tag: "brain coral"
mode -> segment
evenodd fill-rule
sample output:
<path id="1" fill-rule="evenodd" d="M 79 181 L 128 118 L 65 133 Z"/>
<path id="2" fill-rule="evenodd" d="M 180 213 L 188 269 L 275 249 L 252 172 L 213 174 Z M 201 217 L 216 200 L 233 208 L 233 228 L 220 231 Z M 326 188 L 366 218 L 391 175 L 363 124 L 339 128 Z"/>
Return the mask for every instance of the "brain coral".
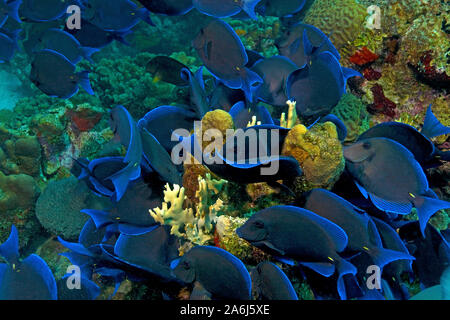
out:
<path id="1" fill-rule="evenodd" d="M 358 3 L 354 0 L 316 0 L 305 15 L 304 22 L 313 25 L 322 30 L 325 34 L 329 35 L 332 42 L 339 51 L 349 43 L 354 41 L 358 35 L 364 28 L 365 19 L 367 14 L 366 8 Z"/>
<path id="2" fill-rule="evenodd" d="M 93 209 L 102 210 L 108 205 L 108 201 L 94 195 L 83 181 L 79 181 L 74 177 L 64 179 L 56 180 L 49 183 L 47 187 L 38 199 L 36 205 L 36 216 L 43 227 L 52 234 L 60 235 L 67 240 L 76 240 L 82 228 L 89 217 L 85 214 L 81 213 L 80 210 L 85 209 Z"/>

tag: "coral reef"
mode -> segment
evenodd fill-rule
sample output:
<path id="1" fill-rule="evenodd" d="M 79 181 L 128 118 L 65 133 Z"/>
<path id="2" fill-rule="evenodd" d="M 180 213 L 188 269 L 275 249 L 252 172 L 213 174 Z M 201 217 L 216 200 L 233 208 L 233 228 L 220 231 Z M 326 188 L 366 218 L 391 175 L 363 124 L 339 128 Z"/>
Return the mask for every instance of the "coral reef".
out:
<path id="1" fill-rule="evenodd" d="M 211 196 L 213 194 L 217 195 L 222 189 L 226 181 L 211 179 L 210 175 L 206 174 L 206 178 L 198 177 L 198 186 L 195 196 L 198 200 L 193 207 L 184 208 L 186 198 L 185 193 L 185 188 L 178 185 L 174 185 L 172 190 L 167 183 L 164 191 L 164 201 L 161 208 L 150 209 L 149 211 L 152 217 L 158 222 L 162 224 L 167 224 L 171 226 L 171 233 L 177 236 L 181 236 L 196 244 L 204 245 L 213 239 L 214 227 L 217 217 L 223 206 L 223 201 L 220 199 L 213 200 Z"/>
<path id="2" fill-rule="evenodd" d="M 23 174 L 11 175 L 7 176 L 0 171 L 0 211 L 2 212 L 20 209 L 28 209 L 33 206 L 39 194 L 40 190 L 36 182 L 31 176 Z"/>
<path id="3" fill-rule="evenodd" d="M 331 38 L 330 39 L 339 51 L 355 40 L 355 38 L 364 28 L 364 23 L 367 15 L 366 8 L 354 0 L 316 0 L 309 9 L 306 14 L 304 20 L 305 23 L 314 25 L 320 29 Z"/>
<path id="4" fill-rule="evenodd" d="M 330 188 L 337 180 L 344 169 L 345 163 L 343 156 L 342 145 L 338 139 L 335 125 L 329 121 L 322 124 L 316 124 L 309 131 L 305 126 L 300 124 L 293 127 L 287 136 L 282 149 L 282 155 L 293 156 L 299 163 L 305 175 L 297 179 L 295 192 L 300 192 L 319 187 L 324 188 Z"/>
<path id="5" fill-rule="evenodd" d="M 36 216 L 43 227 L 50 233 L 54 235 L 59 235 L 68 240 L 76 240 L 81 230 L 90 216 L 79 212 L 84 209 L 89 209 L 104 210 L 111 204 L 108 198 L 103 199 L 93 194 L 84 181 L 78 180 L 74 176 L 64 179 L 51 181 L 42 193 L 36 203 Z"/>
<path id="6" fill-rule="evenodd" d="M 352 94 L 347 93 L 342 96 L 337 106 L 332 109 L 331 113 L 337 116 L 343 121 L 347 128 L 347 136 L 345 140 L 346 142 L 353 141 L 361 134 L 365 131 L 369 129 L 369 120 L 370 118 L 368 113 L 366 110 L 366 105 L 359 98 Z"/>

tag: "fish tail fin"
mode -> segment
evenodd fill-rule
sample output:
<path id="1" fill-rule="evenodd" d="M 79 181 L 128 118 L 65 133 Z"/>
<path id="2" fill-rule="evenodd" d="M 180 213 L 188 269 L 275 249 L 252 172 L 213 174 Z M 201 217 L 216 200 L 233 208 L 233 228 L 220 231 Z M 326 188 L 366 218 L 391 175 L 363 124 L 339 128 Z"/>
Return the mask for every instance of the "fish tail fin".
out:
<path id="1" fill-rule="evenodd" d="M 253 102 L 253 92 L 258 86 L 254 84 L 263 83 L 263 81 L 261 77 L 256 73 L 246 68 L 245 72 L 243 72 L 242 87 L 241 89 L 244 91 L 245 95 L 250 102 Z"/>
<path id="2" fill-rule="evenodd" d="M 337 262 L 336 266 L 338 274 L 337 285 L 337 290 L 341 300 L 346 300 L 347 296 L 344 279 L 343 276 L 348 274 L 355 275 L 356 275 L 357 271 L 356 267 L 354 265 L 342 258 Z"/>
<path id="3" fill-rule="evenodd" d="M 4 258 L 8 263 L 14 263 L 18 261 L 19 257 L 19 243 L 18 232 L 15 226 L 13 224 L 11 227 L 11 232 L 8 238 L 4 243 L 0 245 L 0 256 Z"/>
<path id="4" fill-rule="evenodd" d="M 78 73 L 77 72 L 78 77 L 78 81 L 80 85 L 87 93 L 91 95 L 95 95 L 95 94 L 90 84 L 89 77 L 89 72 L 87 71 L 83 71 Z"/>
<path id="5" fill-rule="evenodd" d="M 84 209 L 80 211 L 80 212 L 84 213 L 90 216 L 92 219 L 97 229 L 104 227 L 106 225 L 111 223 L 111 221 L 107 212 L 99 210 L 89 209 Z"/>
<path id="6" fill-rule="evenodd" d="M 433 113 L 431 108 L 431 104 L 430 104 L 427 110 L 423 125 L 421 132 L 421 133 L 429 138 L 447 134 L 450 134 L 450 127 L 444 126 L 436 117 Z"/>
<path id="7" fill-rule="evenodd" d="M 152 26 L 155 26 L 154 22 L 152 21 L 150 17 L 150 13 L 147 9 L 143 8 L 142 8 L 138 10 L 138 15 L 143 21 Z"/>
<path id="8" fill-rule="evenodd" d="M 82 47 L 80 48 L 81 52 L 81 55 L 87 60 L 91 63 L 93 63 L 93 61 L 91 57 L 92 54 L 99 51 L 99 49 L 97 48 L 86 47 Z"/>
<path id="9" fill-rule="evenodd" d="M 8 16 L 19 23 L 23 22 L 20 20 L 19 13 L 19 8 L 22 3 L 22 0 L 17 0 L 8 4 Z"/>
<path id="10" fill-rule="evenodd" d="M 375 264 L 376 265 L 381 269 L 387 264 L 394 261 L 401 260 L 414 260 L 416 259 L 412 256 L 408 254 L 403 252 L 386 249 L 378 247 L 372 247 L 368 249 L 368 253 L 372 258 Z"/>
<path id="11" fill-rule="evenodd" d="M 261 0 L 246 0 L 248 1 L 243 1 L 243 3 L 242 10 L 246 12 L 249 16 L 251 18 L 257 20 L 257 16 L 255 10 L 255 9 L 257 5 Z"/>
<path id="12" fill-rule="evenodd" d="M 119 201 L 124 194 L 128 186 L 129 182 L 136 179 L 140 176 L 141 170 L 140 164 L 130 169 L 131 164 L 128 164 L 126 167 L 105 179 L 111 180 L 114 186 L 115 190 L 115 201 Z"/>
<path id="13" fill-rule="evenodd" d="M 425 237 L 425 229 L 428 221 L 434 213 L 442 209 L 446 209 L 450 208 L 450 202 L 434 198 L 423 196 L 416 196 L 412 201 L 414 205 L 417 210 L 417 213 L 419 220 L 420 229 L 422 233 L 423 237 Z"/>
<path id="14" fill-rule="evenodd" d="M 115 282 L 115 287 L 114 292 L 107 299 L 111 299 L 117 292 L 121 284 L 125 278 L 125 272 L 119 269 L 107 268 L 108 267 L 97 268 L 96 272 L 102 276 L 112 278 Z"/>

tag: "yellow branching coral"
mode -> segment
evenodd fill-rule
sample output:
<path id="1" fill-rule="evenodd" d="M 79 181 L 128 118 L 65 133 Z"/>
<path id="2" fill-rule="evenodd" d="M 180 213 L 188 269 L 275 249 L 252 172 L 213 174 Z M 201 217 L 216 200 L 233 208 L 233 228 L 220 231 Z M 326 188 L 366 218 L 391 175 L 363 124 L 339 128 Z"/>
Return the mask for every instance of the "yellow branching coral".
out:
<path id="1" fill-rule="evenodd" d="M 198 176 L 198 189 L 195 195 L 198 200 L 194 208 L 184 208 L 186 198 L 185 193 L 185 188 L 175 184 L 172 190 L 168 184 L 165 185 L 164 197 L 164 201 L 161 208 L 149 209 L 151 215 L 157 222 L 171 226 L 171 233 L 177 236 L 183 237 L 194 243 L 202 245 L 212 240 L 217 216 L 223 205 L 222 199 L 218 199 L 212 204 L 211 195 L 216 195 L 221 191 L 226 181 L 211 179 L 209 172 L 205 178 Z"/>
<path id="2" fill-rule="evenodd" d="M 280 127 L 291 128 L 295 126 L 297 119 L 296 106 L 296 102 L 294 101 L 289 100 L 285 103 L 288 105 L 288 116 L 287 120 L 284 111 L 281 115 L 280 122 Z"/>
<path id="3" fill-rule="evenodd" d="M 150 209 L 149 211 L 154 220 L 162 224 L 172 225 L 171 234 L 178 236 L 185 236 L 185 234 L 180 232 L 180 229 L 187 225 L 194 223 L 194 217 L 192 208 L 183 209 L 184 200 L 186 199 L 185 193 L 185 189 L 176 184 L 171 189 L 168 183 L 165 185 L 164 196 L 164 201 L 161 208 Z"/>
<path id="4" fill-rule="evenodd" d="M 257 120 L 256 116 L 252 116 L 252 120 L 248 122 L 247 127 L 251 127 L 257 125 L 261 125 L 261 121 L 257 121 Z"/>

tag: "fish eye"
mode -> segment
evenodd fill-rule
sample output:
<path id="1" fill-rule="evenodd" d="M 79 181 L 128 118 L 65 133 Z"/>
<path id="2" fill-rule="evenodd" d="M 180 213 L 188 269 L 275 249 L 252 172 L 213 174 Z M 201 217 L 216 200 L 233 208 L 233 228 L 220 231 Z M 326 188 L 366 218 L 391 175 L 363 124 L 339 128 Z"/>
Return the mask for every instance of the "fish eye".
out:
<path id="1" fill-rule="evenodd" d="M 190 269 L 190 265 L 188 261 L 185 261 L 182 263 L 182 267 L 186 270 Z"/>
<path id="2" fill-rule="evenodd" d="M 369 142 L 364 142 L 363 144 L 363 148 L 366 149 L 370 149 L 371 145 Z"/>
<path id="3" fill-rule="evenodd" d="M 264 228 L 264 223 L 261 221 L 258 220 L 254 222 L 254 226 L 258 228 Z"/>

